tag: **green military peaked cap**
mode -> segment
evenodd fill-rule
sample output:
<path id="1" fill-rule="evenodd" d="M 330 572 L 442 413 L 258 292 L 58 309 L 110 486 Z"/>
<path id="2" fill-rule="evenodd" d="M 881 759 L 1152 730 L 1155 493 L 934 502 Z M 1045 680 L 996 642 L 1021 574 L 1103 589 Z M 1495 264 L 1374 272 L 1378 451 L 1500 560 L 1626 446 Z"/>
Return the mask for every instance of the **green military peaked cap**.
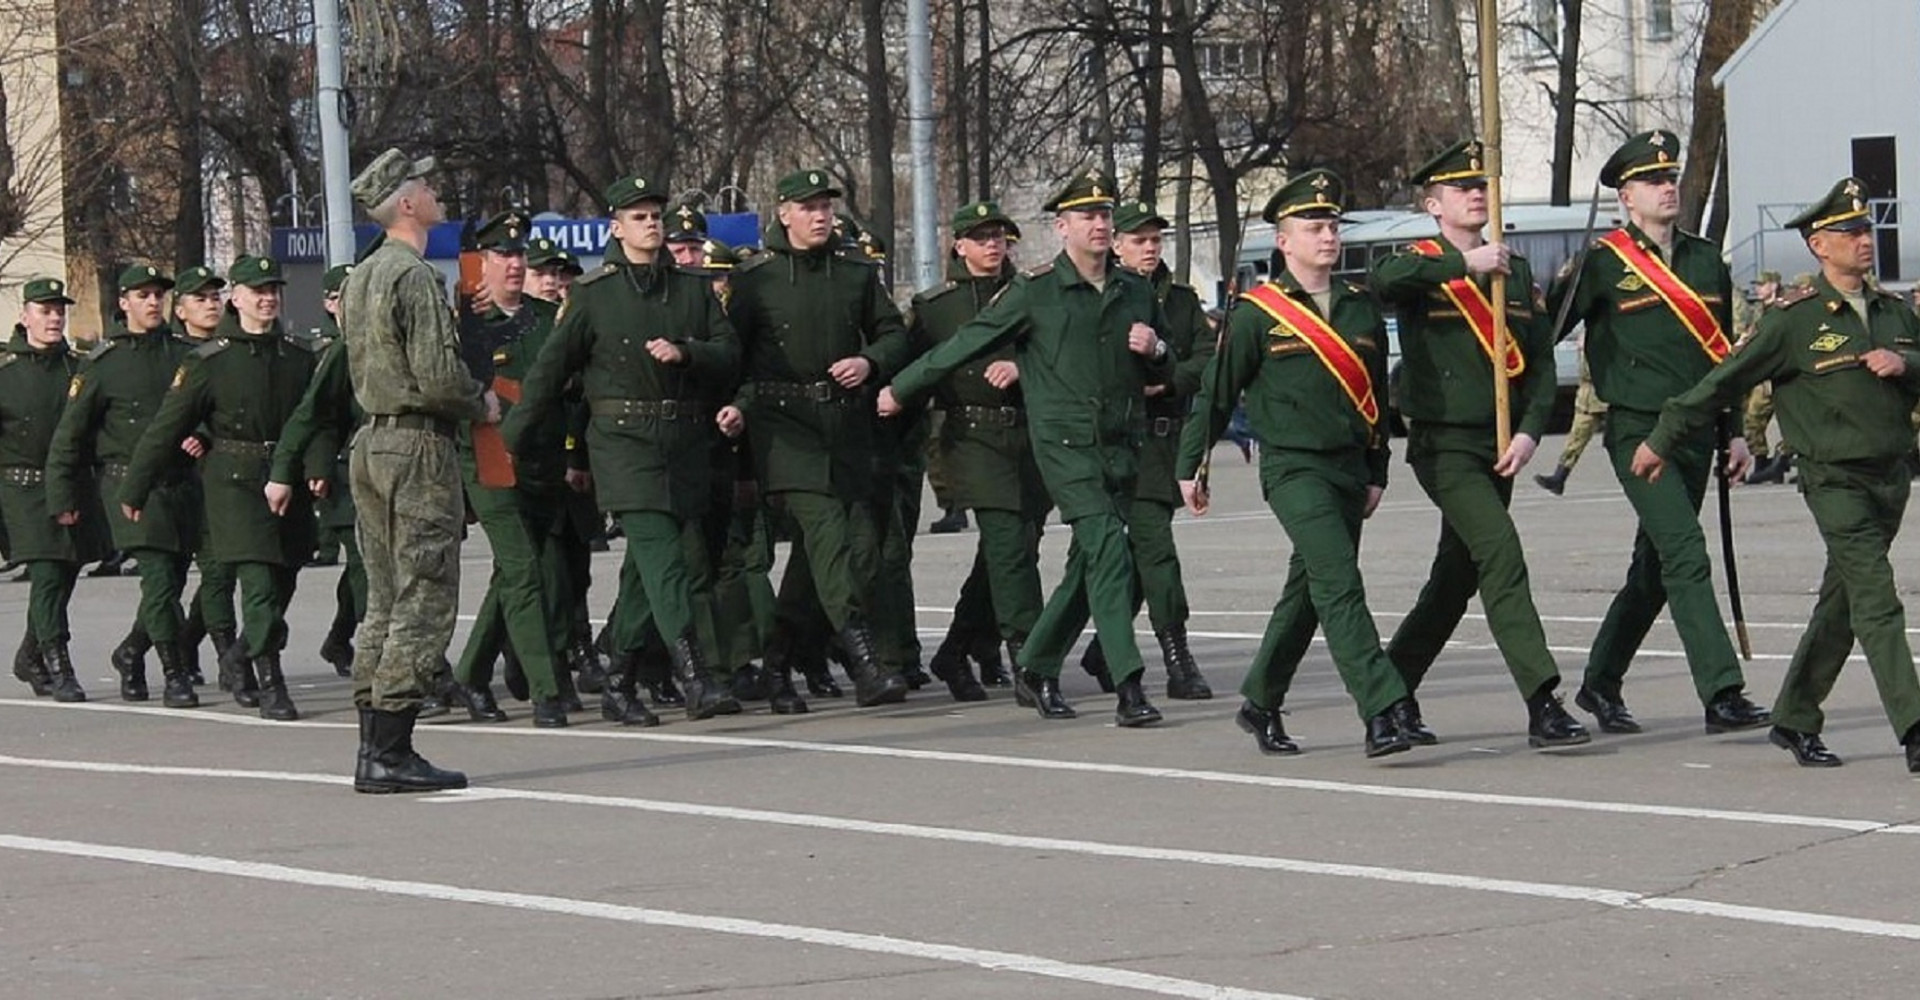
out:
<path id="1" fill-rule="evenodd" d="M 851 252 L 860 251 L 860 241 L 865 233 L 852 217 L 844 213 L 836 213 L 835 220 L 831 231 L 840 244 L 841 249 Z"/>
<path id="2" fill-rule="evenodd" d="M 280 263 L 269 256 L 243 255 L 234 262 L 228 273 L 229 284 L 259 287 L 285 284 L 286 280 Z"/>
<path id="3" fill-rule="evenodd" d="M 838 198 L 842 193 L 835 185 L 833 177 L 824 169 L 810 168 L 796 171 L 780 179 L 776 186 L 776 194 L 779 201 L 788 202 L 799 202 L 822 196 Z"/>
<path id="4" fill-rule="evenodd" d="M 1799 230 L 1803 237 L 1820 230 L 1850 232 L 1870 228 L 1872 224 L 1866 200 L 1866 188 L 1863 182 L 1853 177 L 1847 177 L 1836 183 L 1824 198 L 1814 203 L 1785 223 L 1786 227 Z"/>
<path id="5" fill-rule="evenodd" d="M 382 204 L 410 180 L 425 176 L 436 167 L 433 157 L 411 159 L 396 148 L 389 148 L 378 156 L 353 178 L 351 188 L 354 198 L 366 208 L 371 209 Z"/>
<path id="6" fill-rule="evenodd" d="M 1114 182 L 1096 167 L 1076 174 L 1070 178 L 1056 194 L 1043 205 L 1044 211 L 1057 213 L 1070 210 L 1085 209 L 1104 209 L 1113 207 L 1116 194 Z"/>
<path id="7" fill-rule="evenodd" d="M 485 221 L 475 232 L 474 243 L 477 248 L 507 254 L 524 253 L 531 233 L 531 220 L 524 211 L 513 209 L 498 214 Z"/>
<path id="8" fill-rule="evenodd" d="M 584 273 L 584 269 L 572 253 L 548 238 L 537 238 L 528 246 L 527 267 L 536 269 L 550 267 L 558 267 L 576 276 Z"/>
<path id="9" fill-rule="evenodd" d="M 39 277 L 28 280 L 22 287 L 22 303 L 57 303 L 70 305 L 75 301 L 67 296 L 65 290 L 65 282 L 58 278 L 50 277 Z"/>
<path id="10" fill-rule="evenodd" d="M 692 205 L 683 203 L 677 206 L 667 214 L 666 225 L 666 242 L 672 243 L 685 242 L 702 242 L 708 233 L 707 221 L 703 213 Z"/>
<path id="11" fill-rule="evenodd" d="M 174 282 L 171 277 L 152 265 L 146 264 L 133 264 L 120 271 L 117 281 L 117 289 L 121 292 L 156 284 L 164 290 L 174 287 Z"/>
<path id="12" fill-rule="evenodd" d="M 1263 220 L 1273 224 L 1286 217 L 1337 218 L 1342 214 L 1345 195 L 1344 183 L 1339 176 L 1327 169 L 1313 169 L 1300 174 L 1281 187 L 1267 202 L 1262 213 Z"/>
<path id="13" fill-rule="evenodd" d="M 1672 173 L 1677 174 L 1681 167 L 1681 145 L 1676 133 L 1657 129 L 1632 136 L 1615 151 L 1602 167 L 1599 179 L 1604 186 L 1618 189 L 1628 180 L 1647 179 L 1653 175 Z"/>
<path id="14" fill-rule="evenodd" d="M 965 237 L 975 229 L 988 224 L 998 224 L 1012 237 L 1018 239 L 1020 229 L 1000 208 L 996 202 L 990 200 L 968 204 L 957 210 L 952 219 L 951 227 L 955 238 Z"/>
<path id="15" fill-rule="evenodd" d="M 666 187 L 655 183 L 643 175 L 635 174 L 617 180 L 605 189 L 603 197 L 610 211 L 650 201 L 665 204 L 669 199 Z"/>
<path id="16" fill-rule="evenodd" d="M 1170 225 L 1167 219 L 1156 213 L 1152 205 L 1144 201 L 1133 200 L 1120 202 L 1115 208 L 1113 216 L 1113 224 L 1115 232 L 1132 233 L 1150 224 L 1155 224 L 1164 228 Z"/>
<path id="17" fill-rule="evenodd" d="M 176 276 L 174 290 L 177 295 L 187 295 L 200 293 L 209 290 L 216 290 L 225 286 L 226 282 L 211 268 L 204 265 L 198 265 L 182 271 Z"/>
<path id="18" fill-rule="evenodd" d="M 1445 184 L 1458 187 L 1469 188 L 1485 186 L 1488 178 L 1484 167 L 1484 145 L 1478 139 L 1467 139 L 1454 144 L 1416 169 L 1410 177 L 1410 183 L 1417 188 L 1435 184 Z"/>
<path id="19" fill-rule="evenodd" d="M 354 265 L 350 264 L 332 266 L 324 273 L 322 282 L 324 294 L 336 294 L 340 292 L 346 279 L 354 269 Z"/>
<path id="20" fill-rule="evenodd" d="M 710 272 L 724 272 L 732 270 L 738 265 L 740 258 L 732 247 L 721 241 L 710 238 L 703 242 L 703 261 L 704 269 Z"/>

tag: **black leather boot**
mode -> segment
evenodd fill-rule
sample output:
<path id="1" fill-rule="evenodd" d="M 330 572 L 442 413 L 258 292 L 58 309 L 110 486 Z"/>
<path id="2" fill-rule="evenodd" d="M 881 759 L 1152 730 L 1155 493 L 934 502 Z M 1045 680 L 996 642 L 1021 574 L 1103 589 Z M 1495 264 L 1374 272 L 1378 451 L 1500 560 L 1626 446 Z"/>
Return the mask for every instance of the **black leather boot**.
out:
<path id="1" fill-rule="evenodd" d="M 268 652 L 254 659 L 253 666 L 258 678 L 260 692 L 259 714 L 261 718 L 276 721 L 293 721 L 299 719 L 299 713 L 287 690 L 286 682 L 281 670 L 280 652 Z"/>
<path id="2" fill-rule="evenodd" d="M 976 636 L 969 653 L 978 670 L 980 684 L 985 687 L 1006 687 L 1012 684 L 1011 672 L 1007 670 L 1001 655 L 1001 641 L 997 631 Z"/>
<path id="3" fill-rule="evenodd" d="M 1369 718 L 1366 723 L 1365 736 L 1365 756 L 1372 758 L 1404 752 L 1410 749 L 1411 744 L 1398 728 L 1395 719 L 1400 702 L 1396 702 L 1385 710 Z"/>
<path id="4" fill-rule="evenodd" d="M 932 657 L 929 665 L 933 675 L 945 683 L 956 702 L 977 702 L 986 701 L 988 697 L 986 690 L 974 677 L 964 649 L 965 641 L 950 630 Z"/>
<path id="5" fill-rule="evenodd" d="M 155 651 L 160 663 L 164 681 L 163 706 L 170 708 L 197 708 L 200 704 L 186 667 L 184 654 L 181 645 L 177 643 L 155 643 Z"/>
<path id="6" fill-rule="evenodd" d="M 1563 495 L 1565 483 L 1571 470 L 1564 465 L 1557 465 L 1553 473 L 1546 475 L 1535 475 L 1534 479 L 1537 485 L 1556 496 Z"/>
<path id="7" fill-rule="evenodd" d="M 255 681 L 253 664 L 245 654 L 245 647 L 235 638 L 227 646 L 219 661 L 219 667 L 223 689 L 231 692 L 236 704 L 249 708 L 258 708 L 261 702 L 258 687 Z"/>
<path id="8" fill-rule="evenodd" d="M 898 673 L 888 672 L 879 661 L 872 632 L 864 622 L 856 618 L 848 621 L 838 634 L 841 644 L 847 656 L 849 669 L 855 684 L 855 703 L 860 707 L 871 707 L 904 701 L 909 691 L 908 683 Z"/>
<path id="9" fill-rule="evenodd" d="M 223 628 L 208 628 L 208 639 L 215 655 L 216 671 L 220 691 L 230 693 L 234 690 L 233 686 L 236 675 L 231 675 L 224 663 L 229 651 L 236 641 L 236 635 L 233 629 Z"/>
<path id="10" fill-rule="evenodd" d="M 792 656 L 791 650 L 785 646 L 770 643 L 767 648 L 764 666 L 765 682 L 769 688 L 769 707 L 773 714 L 784 715 L 805 714 L 809 712 L 808 703 L 798 693 L 793 683 Z"/>
<path id="11" fill-rule="evenodd" d="M 370 771 L 373 753 L 372 739 L 373 733 L 373 710 L 364 706 L 356 706 L 359 726 L 359 744 L 357 749 L 354 779 L 356 788 L 370 780 Z"/>
<path id="12" fill-rule="evenodd" d="M 380 794 L 456 790 L 468 787 L 464 773 L 436 768 L 413 749 L 412 736 L 416 716 L 413 711 L 392 712 L 369 709 L 369 758 L 364 776 L 356 774 L 355 792 Z"/>
<path id="13" fill-rule="evenodd" d="M 650 727 L 660 725 L 660 720 L 646 706 L 640 697 L 636 674 L 637 660 L 633 653 L 613 653 L 609 658 L 605 684 L 601 699 L 601 714 L 604 719 L 627 726 Z"/>
<path id="14" fill-rule="evenodd" d="M 191 602 L 178 641 L 191 686 L 205 686 L 206 681 L 200 666 L 200 645 L 208 634 L 200 604 L 197 600 Z"/>
<path id="15" fill-rule="evenodd" d="M 1080 664 L 1083 670 L 1095 679 L 1102 693 L 1115 693 L 1116 688 L 1109 672 L 1108 663 L 1097 634 L 1091 641 L 1081 657 Z"/>
<path id="16" fill-rule="evenodd" d="M 453 676 L 451 663 L 443 656 L 428 682 L 428 692 L 423 696 L 416 714 L 417 719 L 436 718 L 450 714 L 452 705 L 458 700 L 453 694 L 458 685 Z"/>
<path id="17" fill-rule="evenodd" d="M 916 658 L 908 663 L 897 672 L 908 684 L 910 690 L 917 691 L 931 683 L 934 679 Z"/>
<path id="18" fill-rule="evenodd" d="M 553 657 L 553 674 L 558 692 L 557 701 L 564 712 L 585 712 L 585 706 L 575 686 L 572 673 L 567 669 L 562 657 Z"/>
<path id="19" fill-rule="evenodd" d="M 1424 722 L 1422 713 L 1417 699 L 1410 695 L 1393 705 L 1393 719 L 1395 726 L 1408 743 L 1419 746 L 1433 746 L 1439 743 L 1438 737 Z"/>
<path id="20" fill-rule="evenodd" d="M 508 722 L 511 718 L 498 704 L 490 685 L 481 685 L 474 687 L 456 683 L 453 695 L 455 703 L 465 707 L 472 722 Z"/>
<path id="21" fill-rule="evenodd" d="M 27 684 L 36 697 L 47 697 L 53 689 L 41 656 L 39 645 L 30 630 L 24 636 L 14 661 L 13 674 L 17 679 Z"/>
<path id="22" fill-rule="evenodd" d="M 1019 707 L 1030 708 L 1037 708 L 1037 694 L 1027 682 L 1027 674 L 1022 665 L 1024 637 L 1007 640 L 1006 644 L 1009 657 L 1009 666 L 1010 680 L 1016 703 Z"/>
<path id="23" fill-rule="evenodd" d="M 569 724 L 566 705 L 560 697 L 546 699 L 536 698 L 532 700 L 532 721 L 535 728 L 549 729 L 566 728 Z"/>
<path id="24" fill-rule="evenodd" d="M 671 658 L 665 647 L 653 638 L 649 638 L 645 647 L 635 654 L 638 681 L 645 689 L 654 707 L 667 708 L 683 707 L 686 703 L 685 695 L 677 688 L 672 673 Z"/>
<path id="25" fill-rule="evenodd" d="M 1537 748 L 1565 747 L 1589 743 L 1592 739 L 1587 730 L 1568 714 L 1553 690 L 1553 684 L 1547 683 L 1527 699 L 1529 718 L 1528 742 L 1530 746 Z"/>
<path id="26" fill-rule="evenodd" d="M 319 650 L 320 657 L 333 666 L 338 677 L 351 677 L 355 651 L 351 641 L 354 630 L 354 623 L 336 616 Z"/>
<path id="27" fill-rule="evenodd" d="M 146 702 L 150 696 L 146 675 L 145 652 L 151 645 L 144 632 L 136 627 L 111 653 L 111 665 L 120 678 L 119 690 L 122 700 L 129 702 Z"/>
<path id="28" fill-rule="evenodd" d="M 1188 646 L 1186 625 L 1178 624 L 1155 630 L 1155 635 L 1161 649 L 1167 673 L 1167 697 L 1176 700 L 1208 700 L 1214 696 L 1210 686 L 1200 672 Z"/>
<path id="29" fill-rule="evenodd" d="M 50 694 L 56 702 L 69 703 L 85 702 L 87 697 L 74 673 L 69 650 L 65 643 L 48 643 L 41 646 L 40 651 L 44 669 L 49 679 Z"/>
<path id="30" fill-rule="evenodd" d="M 738 666 L 729 683 L 730 690 L 736 702 L 749 703 L 767 700 L 771 692 L 771 679 L 767 671 L 751 662 Z"/>
<path id="31" fill-rule="evenodd" d="M 1144 670 L 1137 670 L 1116 685 L 1117 702 L 1115 714 L 1116 725 L 1125 728 L 1135 728 L 1160 723 L 1163 718 L 1159 710 L 1150 704 L 1144 692 L 1142 681 Z"/>
<path id="32" fill-rule="evenodd" d="M 733 698 L 729 687 L 714 676 L 705 659 L 695 631 L 691 626 L 670 644 L 669 653 L 686 700 L 686 716 L 691 721 L 701 721 L 720 714 L 738 714 L 739 702 Z"/>
<path id="33" fill-rule="evenodd" d="M 569 655 L 570 668 L 577 672 L 576 689 L 583 694 L 601 694 L 605 688 L 605 672 L 598 654 L 590 642 L 581 636 L 572 644 Z"/>
<path id="34" fill-rule="evenodd" d="M 1253 735 L 1261 752 L 1270 755 L 1296 755 L 1302 752 L 1298 744 L 1286 733 L 1279 709 L 1262 709 L 1250 701 L 1244 701 L 1236 715 L 1236 724 L 1244 731 Z"/>

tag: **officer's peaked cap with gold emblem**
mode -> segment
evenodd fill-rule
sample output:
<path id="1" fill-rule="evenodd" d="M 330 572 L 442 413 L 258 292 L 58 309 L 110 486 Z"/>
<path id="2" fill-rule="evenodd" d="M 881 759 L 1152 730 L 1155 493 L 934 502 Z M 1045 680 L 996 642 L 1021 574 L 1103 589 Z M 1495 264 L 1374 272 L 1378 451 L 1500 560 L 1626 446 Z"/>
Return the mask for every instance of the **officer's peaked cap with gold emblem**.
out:
<path id="1" fill-rule="evenodd" d="M 1669 174 L 1677 175 L 1681 168 L 1681 146 L 1679 138 L 1671 131 L 1657 129 L 1632 136 L 1615 151 L 1602 167 L 1599 179 L 1604 186 L 1617 189 L 1630 180 L 1646 180 Z"/>
<path id="2" fill-rule="evenodd" d="M 1042 206 L 1044 211 L 1055 213 L 1073 210 L 1100 209 L 1110 209 L 1114 205 L 1116 194 L 1114 182 L 1098 169 L 1088 169 L 1072 176 L 1053 197 Z"/>
<path id="3" fill-rule="evenodd" d="M 531 220 L 524 211 L 513 209 L 494 215 L 483 223 L 475 232 L 474 243 L 477 248 L 505 254 L 520 254 L 526 251 L 531 229 Z"/>
<path id="4" fill-rule="evenodd" d="M 1323 168 L 1317 168 L 1298 175 L 1274 193 L 1263 208 L 1262 219 L 1270 223 L 1277 223 L 1282 219 L 1291 217 L 1312 218 L 1340 218 L 1345 198 L 1344 183 L 1337 174 Z"/>
<path id="5" fill-rule="evenodd" d="M 1804 237 L 1817 231 L 1826 230 L 1849 232 L 1870 228 L 1872 224 L 1867 204 L 1867 190 L 1865 184 L 1857 178 L 1847 177 L 1836 183 L 1827 195 L 1785 223 L 1787 227 L 1799 230 Z"/>
<path id="6" fill-rule="evenodd" d="M 1478 139 L 1467 139 L 1455 143 L 1416 169 L 1409 179 L 1415 187 L 1425 187 L 1436 183 L 1465 188 L 1484 187 L 1487 183 L 1483 145 Z"/>

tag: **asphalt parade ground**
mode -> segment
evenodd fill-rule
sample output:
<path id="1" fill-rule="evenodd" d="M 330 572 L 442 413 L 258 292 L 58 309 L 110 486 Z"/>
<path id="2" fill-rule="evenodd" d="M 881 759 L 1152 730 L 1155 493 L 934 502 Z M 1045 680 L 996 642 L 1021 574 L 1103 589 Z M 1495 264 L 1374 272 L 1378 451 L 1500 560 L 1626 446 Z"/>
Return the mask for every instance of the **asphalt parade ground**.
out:
<path id="1" fill-rule="evenodd" d="M 1090 677 L 1070 667 L 1064 685 L 1081 718 L 1045 723 L 998 688 L 986 704 L 956 705 L 939 685 L 878 711 L 815 699 L 807 716 L 747 715 L 628 731 L 587 712 L 565 731 L 534 731 L 525 705 L 506 701 L 511 724 L 423 723 L 416 743 L 435 763 L 469 773 L 471 790 L 423 797 L 354 795 L 349 788 L 356 725 L 345 682 L 314 654 L 331 614 L 335 569 L 303 572 L 286 665 L 304 720 L 272 724 L 202 688 L 205 709 L 173 711 L 119 702 L 106 655 L 129 623 L 136 580 L 83 580 L 76 598 L 74 657 L 91 702 L 59 707 L 7 679 L 0 716 L 0 997 L 1082 998 L 1144 996 L 1247 998 L 1889 997 L 1910 992 L 1920 948 L 1920 797 L 1857 657 L 1829 701 L 1828 742 L 1848 766 L 1802 771 L 1760 731 L 1708 737 L 1673 628 L 1658 623 L 1629 676 L 1625 698 L 1647 730 L 1552 754 L 1527 749 L 1524 709 L 1475 607 L 1421 691 L 1426 718 L 1443 743 L 1372 763 L 1361 756 L 1361 725 L 1319 643 L 1302 669 L 1285 721 L 1307 753 L 1268 759 L 1232 723 L 1238 683 L 1279 587 L 1289 546 L 1238 453 L 1217 449 L 1215 513 L 1177 521 L 1197 658 L 1218 694 L 1211 702 L 1168 702 L 1150 630 L 1139 621 L 1161 727 L 1121 731 Z M 1597 444 L 1557 500 L 1530 483 L 1558 450 L 1548 439 L 1514 502 L 1547 630 L 1571 695 L 1600 616 L 1626 569 L 1634 522 Z M 1741 578 L 1756 650 L 1747 675 L 1755 700 L 1770 702 L 1812 602 L 1823 550 L 1794 488 L 1736 489 Z M 1372 608 L 1388 634 L 1422 585 L 1439 522 L 1397 458 L 1394 484 L 1367 530 L 1362 557 Z M 917 604 L 930 651 L 973 554 L 973 532 L 917 542 Z M 466 609 L 477 607 L 487 573 L 479 537 L 464 550 Z M 8 650 L 25 618 L 26 584 L 0 584 Z M 594 608 L 610 604 L 621 547 L 597 559 Z M 1920 579 L 1911 534 L 1895 550 L 1907 603 Z M 1050 527 L 1042 560 L 1050 586 L 1065 559 L 1066 531 Z"/>

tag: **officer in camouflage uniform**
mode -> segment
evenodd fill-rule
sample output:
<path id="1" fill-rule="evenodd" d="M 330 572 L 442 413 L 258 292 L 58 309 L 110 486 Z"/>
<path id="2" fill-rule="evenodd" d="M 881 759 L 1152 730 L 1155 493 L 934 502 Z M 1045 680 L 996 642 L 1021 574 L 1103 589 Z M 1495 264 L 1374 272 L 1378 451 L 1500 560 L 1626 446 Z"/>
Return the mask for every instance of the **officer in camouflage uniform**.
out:
<path id="1" fill-rule="evenodd" d="M 1902 521 L 1911 486 L 1905 459 L 1914 439 L 1907 416 L 1920 401 L 1920 322 L 1899 298 L 1871 287 L 1875 242 L 1861 180 L 1846 178 L 1786 225 L 1799 230 L 1822 267 L 1814 282 L 1778 296 L 1751 337 L 1694 387 L 1665 402 L 1658 424 L 1637 447 L 1632 473 L 1657 481 L 1668 459 L 1763 380 L 1771 380 L 1784 431 L 1799 448 L 1801 489 L 1827 548 L 1827 561 L 1817 600 L 1776 699 L 1770 740 L 1807 767 L 1833 767 L 1843 763 L 1820 739 L 1825 719 L 1821 709 L 1857 639 L 1863 648 L 1887 717 L 1902 744 L 1909 773 L 1920 774 L 1920 689 L 1889 553 Z"/>
<path id="2" fill-rule="evenodd" d="M 378 155 L 353 181 L 354 196 L 385 232 L 343 285 L 340 315 L 354 392 L 368 421 L 354 437 L 350 466 L 360 545 L 368 576 L 368 602 L 355 659 L 354 698 L 362 722 L 354 790 L 362 792 L 428 791 L 467 786 L 464 774 L 435 768 L 415 751 L 411 736 L 421 699 L 450 642 L 456 619 L 459 590 L 459 544 L 465 514 L 456 433 L 459 422 L 499 419 L 499 401 L 473 378 L 462 361 L 458 336 L 442 277 L 422 256 L 430 228 L 444 218 L 436 196 L 422 178 L 434 168 L 432 159 L 412 161 L 395 148 Z"/>
<path id="3" fill-rule="evenodd" d="M 212 561 L 208 556 L 211 526 L 202 522 L 195 560 L 200 580 L 186 606 L 180 643 L 195 687 L 204 684 L 199 662 L 199 648 L 203 639 L 211 639 L 216 662 L 228 652 L 238 634 L 239 622 L 235 609 L 236 582 L 231 567 Z M 209 266 L 195 265 L 175 275 L 174 300 L 174 335 L 192 349 L 212 341 L 223 313 L 225 280 Z M 255 690 L 249 673 L 248 691 Z"/>
<path id="4" fill-rule="evenodd" d="M 13 665 L 14 676 L 28 685 L 36 696 L 52 696 L 63 703 L 85 701 L 67 650 L 70 637 L 68 606 L 81 565 L 105 554 L 105 525 L 90 520 L 68 526 L 55 523 L 46 498 L 45 471 L 47 453 L 79 361 L 68 349 L 64 335 L 67 308 L 73 304 L 59 278 L 36 278 L 23 285 L 21 317 L 0 360 L 0 527 L 8 562 L 25 564 L 30 588 L 27 604 L 27 627 Z"/>
<path id="5" fill-rule="evenodd" d="M 193 460 L 178 438 L 156 464 L 143 522 L 135 524 L 124 517 L 116 500 L 136 444 L 152 421 L 189 346 L 172 336 L 165 325 L 164 297 L 174 282 L 154 266 L 132 265 L 119 274 L 119 308 L 124 319 L 88 357 L 76 379 L 48 456 L 47 500 L 59 522 L 70 526 L 80 522 L 96 471 L 116 547 L 138 559 L 142 595 L 133 629 L 111 654 L 124 701 L 145 701 L 148 697 L 144 657 L 147 648 L 154 647 L 165 671 L 169 662 L 184 670 L 182 597 L 189 560 L 201 531 L 198 486 L 193 473 Z"/>
<path id="6" fill-rule="evenodd" d="M 1743 431 L 1754 459 L 1754 466 L 1744 481 L 1751 484 L 1782 483 L 1792 464 L 1793 449 L 1784 438 L 1777 450 L 1768 443 L 1768 429 L 1774 418 L 1771 383 L 1763 383 L 1754 387 L 1743 405 Z M 1756 277 L 1751 295 L 1738 298 L 1735 303 L 1735 320 L 1738 342 L 1743 342 L 1754 334 L 1759 318 L 1781 290 L 1781 276 L 1776 271 L 1763 271 Z"/>

